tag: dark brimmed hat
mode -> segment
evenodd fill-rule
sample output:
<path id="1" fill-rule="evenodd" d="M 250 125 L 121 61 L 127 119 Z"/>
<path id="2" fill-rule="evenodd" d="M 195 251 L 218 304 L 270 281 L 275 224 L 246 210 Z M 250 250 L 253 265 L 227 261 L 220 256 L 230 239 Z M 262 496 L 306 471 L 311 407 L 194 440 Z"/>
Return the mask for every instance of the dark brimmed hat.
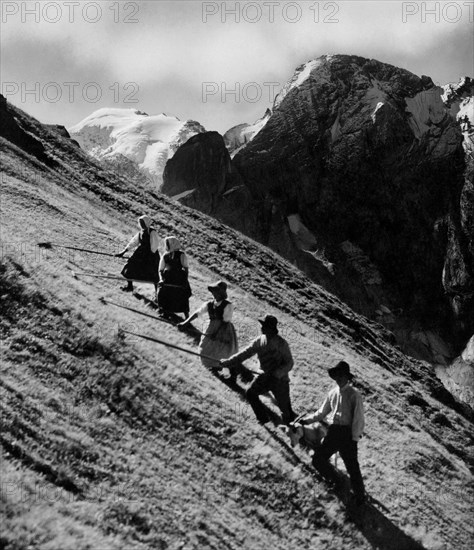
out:
<path id="1" fill-rule="evenodd" d="M 340 361 L 333 367 L 328 369 L 328 373 L 331 378 L 335 380 L 335 377 L 340 376 L 342 375 L 347 377 L 348 379 L 352 379 L 354 375 L 350 372 L 350 367 L 348 363 L 344 361 Z"/>
<path id="2" fill-rule="evenodd" d="M 275 330 L 277 329 L 278 319 L 272 315 L 266 315 L 264 319 L 258 319 L 258 320 L 262 326 L 263 327 L 269 328 Z"/>
<path id="3" fill-rule="evenodd" d="M 220 291 L 224 297 L 225 298 L 227 298 L 227 285 L 228 284 L 221 280 L 216 283 L 208 286 L 208 290 L 212 292 L 213 291 Z"/>

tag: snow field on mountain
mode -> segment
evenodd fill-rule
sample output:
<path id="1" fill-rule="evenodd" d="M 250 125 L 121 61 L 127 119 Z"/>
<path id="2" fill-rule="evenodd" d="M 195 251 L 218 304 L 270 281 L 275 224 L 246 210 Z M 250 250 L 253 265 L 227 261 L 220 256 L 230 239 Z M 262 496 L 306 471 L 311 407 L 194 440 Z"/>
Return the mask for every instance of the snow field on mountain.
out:
<path id="1" fill-rule="evenodd" d="M 192 121 L 181 121 L 176 117 L 163 114 L 149 116 L 145 113 L 132 109 L 112 109 L 104 108 L 94 112 L 88 117 L 69 129 L 71 136 L 78 141 L 81 146 L 93 156 L 99 159 L 103 158 L 112 159 L 121 155 L 134 162 L 146 174 L 160 182 L 166 162 L 180 145 L 192 136 L 205 130 L 200 124 Z"/>

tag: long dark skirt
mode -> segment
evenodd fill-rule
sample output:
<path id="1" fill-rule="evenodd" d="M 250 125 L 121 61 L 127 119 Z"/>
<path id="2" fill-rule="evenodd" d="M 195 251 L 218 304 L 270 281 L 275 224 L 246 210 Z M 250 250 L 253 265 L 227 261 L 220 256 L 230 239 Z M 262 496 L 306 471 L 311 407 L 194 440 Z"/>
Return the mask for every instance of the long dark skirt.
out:
<path id="1" fill-rule="evenodd" d="M 158 269 L 160 258 L 159 252 L 152 253 L 145 245 L 140 245 L 134 252 L 125 265 L 121 273 L 125 278 L 140 281 L 148 281 L 157 283 L 159 279 Z"/>
<path id="2" fill-rule="evenodd" d="M 189 313 L 189 299 L 191 292 L 189 284 L 182 286 L 168 286 L 166 283 L 159 288 L 157 298 L 159 307 L 168 312 L 181 313 Z"/>

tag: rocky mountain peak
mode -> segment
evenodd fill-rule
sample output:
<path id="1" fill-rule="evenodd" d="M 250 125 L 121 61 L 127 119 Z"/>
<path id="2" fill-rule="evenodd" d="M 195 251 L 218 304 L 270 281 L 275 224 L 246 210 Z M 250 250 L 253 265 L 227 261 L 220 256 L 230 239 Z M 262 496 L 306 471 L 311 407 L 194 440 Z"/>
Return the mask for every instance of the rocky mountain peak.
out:
<path id="1" fill-rule="evenodd" d="M 297 90 L 306 80 L 315 78 L 313 74 L 316 69 L 321 69 L 318 73 L 317 78 L 323 78 L 324 73 L 324 69 L 328 70 L 324 63 L 327 61 L 327 56 L 323 56 L 315 60 L 310 61 L 297 67 L 292 77 L 289 79 L 275 98 L 273 108 L 277 109 L 291 90 Z"/>
<path id="2" fill-rule="evenodd" d="M 274 110 L 278 108 L 288 96 L 299 92 L 303 94 L 311 88 L 328 86 L 332 89 L 334 85 L 342 91 L 342 95 L 348 94 L 362 100 L 366 92 L 369 100 L 375 99 L 375 95 L 394 94 L 399 99 L 406 96 L 412 96 L 421 91 L 429 89 L 434 86 L 431 78 L 424 76 L 419 78 L 408 71 L 371 59 L 350 55 L 324 55 L 299 66 L 293 75 L 287 82 L 275 99 Z"/>
<path id="3" fill-rule="evenodd" d="M 466 161 L 459 118 L 453 112 L 464 100 L 468 110 L 469 80 L 451 91 L 450 104 L 443 99 L 447 92 L 426 75 L 419 77 L 406 70 L 372 59 L 348 55 L 325 55 L 300 65 L 278 95 L 262 126 L 246 140 L 248 125 L 240 125 L 226 133 L 225 141 L 242 182 L 237 192 L 223 192 L 219 200 L 213 199 L 213 215 L 269 246 L 292 261 L 312 277 L 369 317 L 375 318 L 382 305 L 398 313 L 390 327 L 396 332 L 404 322 L 402 334 L 410 333 L 406 323 L 441 331 L 449 339 L 474 328 L 474 324 L 466 313 L 470 298 L 463 297 L 462 306 L 453 309 L 453 301 L 445 293 L 447 287 L 457 294 L 469 279 L 473 254 L 468 247 L 471 218 L 466 211 L 470 196 L 465 185 Z M 347 253 L 347 249 L 358 250 L 379 273 L 377 279 L 360 277 Z M 446 227 L 444 242 L 435 236 L 435 227 Z M 209 203 L 196 201 L 193 206 L 209 213 Z M 171 167 L 166 176 L 175 179 Z"/>

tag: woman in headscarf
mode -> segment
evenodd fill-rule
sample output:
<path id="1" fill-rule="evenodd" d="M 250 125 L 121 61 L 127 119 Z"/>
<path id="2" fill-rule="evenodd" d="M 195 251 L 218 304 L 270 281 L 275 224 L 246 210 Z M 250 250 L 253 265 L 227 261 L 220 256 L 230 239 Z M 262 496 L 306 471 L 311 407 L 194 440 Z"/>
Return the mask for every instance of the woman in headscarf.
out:
<path id="1" fill-rule="evenodd" d="M 173 236 L 165 237 L 165 251 L 160 260 L 159 267 L 159 288 L 157 298 L 159 308 L 165 313 L 184 313 L 186 319 L 189 315 L 189 298 L 192 294 L 188 279 L 188 260 L 185 252 L 181 250 L 181 245 L 178 239 Z"/>
<path id="2" fill-rule="evenodd" d="M 232 323 L 233 305 L 227 298 L 227 284 L 223 281 L 218 281 L 216 284 L 208 286 L 208 290 L 212 293 L 213 299 L 205 303 L 187 319 L 178 325 L 179 328 L 183 328 L 199 316 L 206 315 L 209 319 L 209 324 L 202 336 L 199 347 L 199 353 L 205 355 L 218 359 L 215 361 L 201 356 L 201 361 L 205 367 L 212 368 L 219 365 L 219 359 L 225 359 L 238 352 L 238 348 L 237 337 L 235 329 Z"/>
<path id="3" fill-rule="evenodd" d="M 158 251 L 159 243 L 159 238 L 155 229 L 152 225 L 152 220 L 148 215 L 143 215 L 137 219 L 140 231 L 134 235 L 124 249 L 114 256 L 121 257 L 129 250 L 137 246 L 136 249 L 123 268 L 121 273 L 128 281 L 127 286 L 121 288 L 121 290 L 133 292 L 133 280 L 155 283 L 155 291 L 156 293 L 159 278 L 158 269 L 160 259 L 160 255 Z"/>

